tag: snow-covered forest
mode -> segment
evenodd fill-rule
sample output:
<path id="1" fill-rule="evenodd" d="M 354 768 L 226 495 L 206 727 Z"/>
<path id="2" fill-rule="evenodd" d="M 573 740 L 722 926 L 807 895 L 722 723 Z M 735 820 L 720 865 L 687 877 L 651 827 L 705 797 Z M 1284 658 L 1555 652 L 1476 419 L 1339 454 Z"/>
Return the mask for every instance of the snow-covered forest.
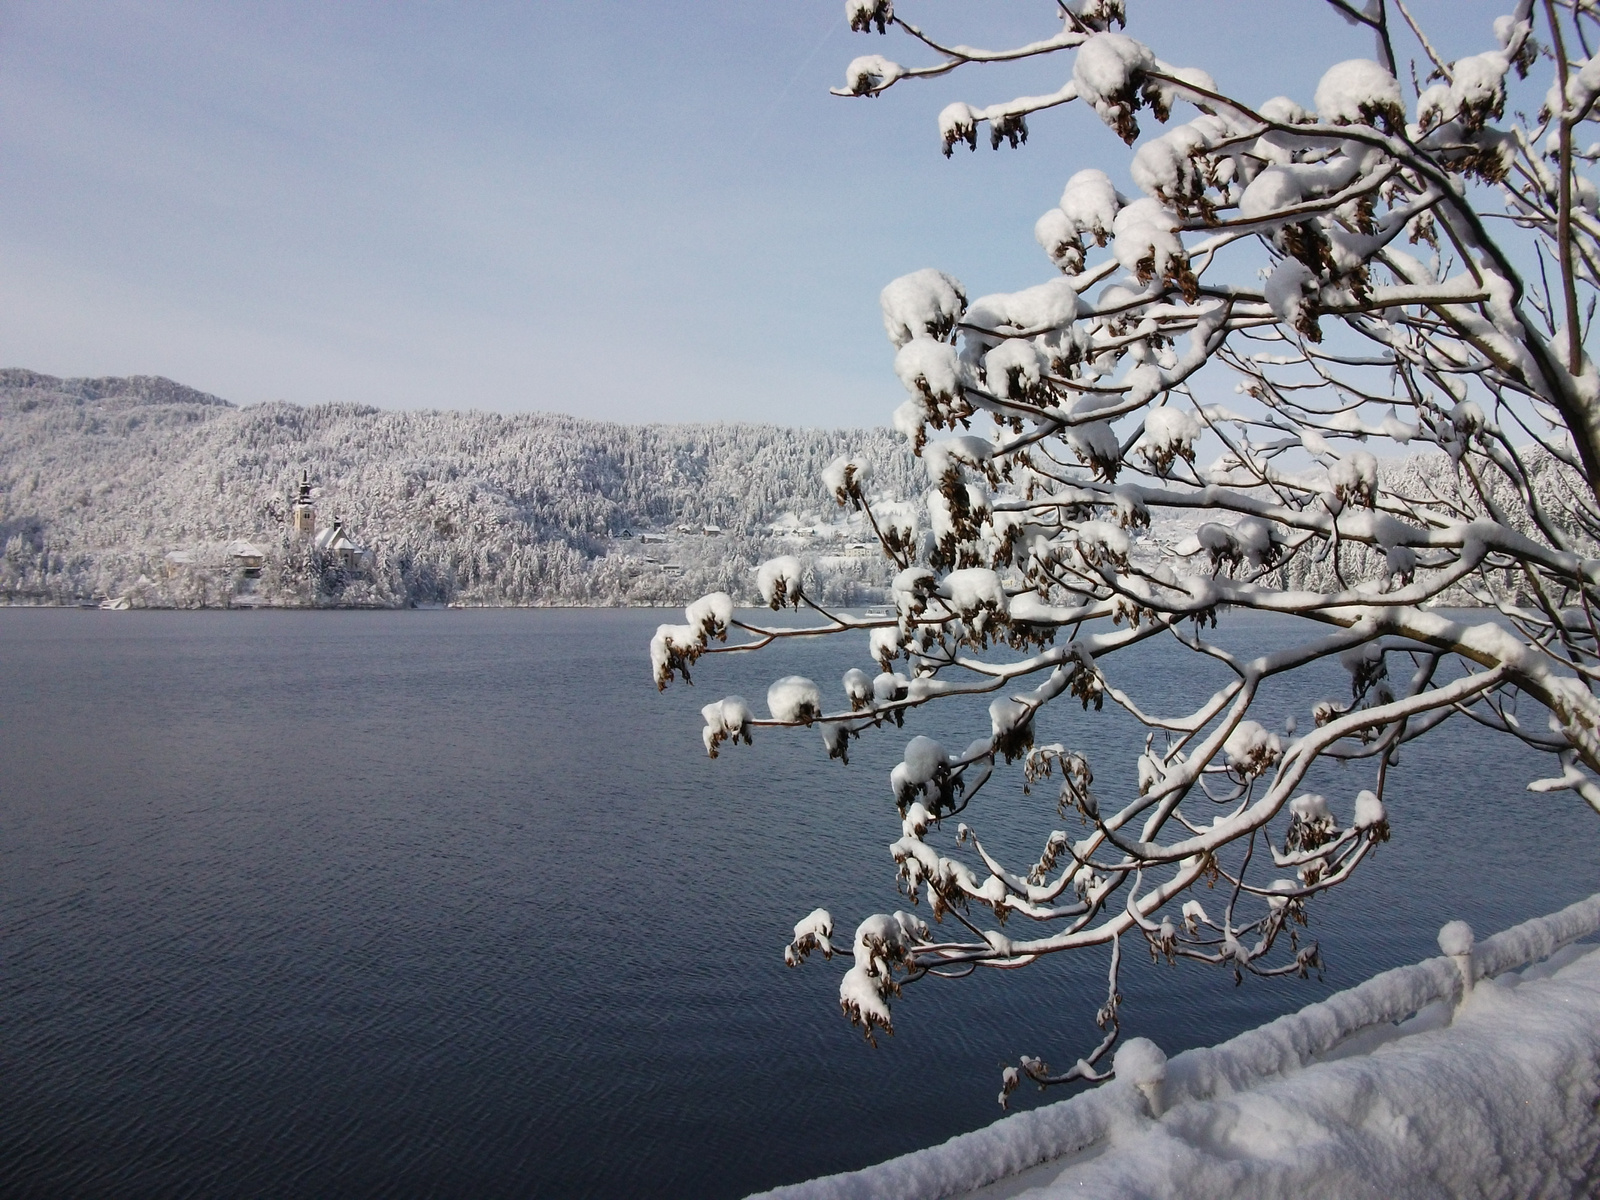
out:
<path id="1" fill-rule="evenodd" d="M 860 512 L 841 509 L 823 478 L 826 465 L 846 451 L 872 463 L 875 495 L 925 528 L 928 475 L 899 434 L 887 429 L 823 431 L 740 424 L 634 426 L 546 414 L 379 410 L 350 404 L 307 407 L 276 403 L 242 407 L 158 377 L 67 380 L 15 369 L 0 371 L 0 603 L 79 604 L 126 597 L 131 606 L 316 605 L 670 605 L 713 590 L 758 603 L 753 568 L 766 558 L 791 554 L 803 560 L 809 594 L 824 602 L 869 603 L 885 598 L 893 570 Z M 344 563 L 290 532 L 288 513 L 303 473 L 311 482 L 319 527 L 340 519 L 352 540 L 371 551 L 371 563 Z M 1381 471 L 1412 494 L 1446 494 L 1470 508 L 1446 455 L 1435 453 L 1386 460 Z M 1198 522 L 1160 514 L 1136 540 L 1139 555 L 1157 562 L 1184 548 Z M 1341 569 L 1365 580 L 1385 573 L 1383 556 L 1353 545 Z M 1297 561 L 1288 568 L 1297 587 L 1331 582 L 1332 564 Z M 1558 463 L 1535 454 L 1531 460 L 1541 491 L 1567 487 Z M 241 540 L 263 552 L 259 576 L 245 571 L 228 549 Z M 1448 599 L 1469 606 L 1484 598 L 1457 588 Z"/>
<path id="2" fill-rule="evenodd" d="M 63 380 L 18 369 L 0 372 L 0 602 L 70 604 L 126 597 L 132 606 L 231 604 L 667 604 L 714 589 L 753 597 L 752 565 L 776 553 L 803 553 L 818 595 L 843 602 L 877 600 L 891 570 L 855 513 L 854 526 L 822 484 L 823 468 L 847 448 L 871 455 L 885 500 L 922 491 L 922 469 L 898 436 L 886 430 L 813 431 L 744 424 L 631 426 L 546 414 L 380 410 L 350 405 L 302 407 L 280 402 L 241 407 L 161 378 Z M 371 551 L 371 565 L 343 563 L 290 532 L 287 514 L 303 471 L 310 477 L 319 528 L 341 519 L 350 538 Z M 249 577 L 228 548 L 241 539 L 263 552 L 258 578 Z"/>

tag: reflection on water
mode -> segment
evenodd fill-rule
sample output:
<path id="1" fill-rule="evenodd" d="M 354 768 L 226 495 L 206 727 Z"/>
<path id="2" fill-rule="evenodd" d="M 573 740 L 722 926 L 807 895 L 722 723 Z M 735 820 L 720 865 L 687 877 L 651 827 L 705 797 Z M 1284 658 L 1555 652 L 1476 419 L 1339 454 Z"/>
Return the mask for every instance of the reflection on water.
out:
<path id="1" fill-rule="evenodd" d="M 759 698 L 771 676 L 799 671 L 838 691 L 842 643 L 702 662 L 695 687 L 655 694 L 644 649 L 659 614 L 633 612 L 136 613 L 0 610 L 0 1193 L 9 1196 L 726 1196 L 881 1159 L 993 1120 L 999 1064 L 1023 1051 L 1068 1060 L 1082 1050 L 1102 983 L 1099 957 L 914 987 L 896 1007 L 897 1034 L 873 1052 L 838 1015 L 834 964 L 785 971 L 780 954 L 794 920 L 822 902 L 847 930 L 860 915 L 897 904 L 886 844 L 898 833 L 885 775 L 911 732 L 958 735 L 954 712 L 915 715 L 904 730 L 857 742 L 849 768 L 827 761 L 816 735 L 763 737 L 710 763 L 700 751 L 698 705 L 730 691 Z M 1389 808 L 1396 833 L 1349 892 L 1312 908 L 1330 963 L 1327 982 L 1258 981 L 1131 961 L 1125 1029 L 1153 1036 L 1170 1052 L 1219 1039 L 1431 948 L 1439 923 L 1463 916 L 1485 933 L 1596 890 L 1600 821 L 1572 796 L 1529 796 L 1520 786 L 1545 764 L 1473 729 L 1449 729 L 1406 755 Z M 1056 819 L 1053 802 L 1004 779 L 968 816 L 991 844 L 1029 856 Z M 1126 721 L 1071 708 L 1047 738 L 1095 748 L 1101 787 L 1115 787 L 1112 753 L 1131 754 L 1142 738 Z M 1155 647 L 1123 671 L 1171 697 L 1212 687 Z M 1225 626 L 1225 636 L 1282 639 L 1284 625 Z"/>

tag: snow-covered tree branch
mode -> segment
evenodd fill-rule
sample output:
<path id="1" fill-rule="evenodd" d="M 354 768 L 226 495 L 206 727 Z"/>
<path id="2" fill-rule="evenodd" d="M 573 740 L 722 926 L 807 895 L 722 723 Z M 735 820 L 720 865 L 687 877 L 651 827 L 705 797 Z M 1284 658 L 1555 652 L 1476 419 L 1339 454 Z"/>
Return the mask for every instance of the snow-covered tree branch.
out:
<path id="1" fill-rule="evenodd" d="M 963 748 L 913 736 L 890 782 L 902 821 L 892 852 L 903 893 L 932 917 L 875 914 L 835 945 L 832 916 L 820 908 L 798 924 L 786 957 L 848 956 L 840 1004 L 868 1035 L 892 1029 L 890 1004 L 908 982 L 1096 947 L 1110 952 L 1107 999 L 1083 1057 L 1063 1072 L 1027 1056 L 1005 1075 L 1002 1103 L 1019 1080 L 1101 1079 L 1116 1034 L 1121 940 L 1141 940 L 1153 956 L 1218 963 L 1236 976 L 1313 971 L 1319 950 L 1298 935 L 1315 895 L 1346 880 L 1390 833 L 1386 804 L 1401 746 L 1452 718 L 1470 720 L 1556 756 L 1558 769 L 1531 791 L 1574 790 L 1600 811 L 1600 625 L 1600 378 L 1587 348 L 1600 280 L 1600 190 L 1586 173 L 1600 154 L 1583 136 L 1600 122 L 1600 10 L 1587 0 L 1524 0 L 1484 31 L 1482 52 L 1448 62 L 1400 0 L 1325 3 L 1373 36 L 1374 58 L 1329 64 L 1310 97 L 1232 98 L 1202 69 L 1165 62 L 1160 28 L 1140 36 L 1121 0 L 1043 4 L 1041 37 L 1011 50 L 981 50 L 940 40 L 882 0 L 848 0 L 851 28 L 899 38 L 918 66 L 871 54 L 851 62 L 840 94 L 862 96 L 978 63 L 1061 54 L 1071 78 L 1056 94 L 944 107 L 936 122 L 943 148 L 1024 143 L 1031 113 L 1081 100 L 1129 147 L 1130 197 L 1102 170 L 1065 170 L 1066 188 L 1033 231 L 1054 273 L 1023 292 L 980 296 L 934 268 L 889 283 L 881 307 L 907 398 L 894 421 L 926 465 L 931 486 L 920 507 L 878 503 L 865 459 L 840 459 L 826 478 L 839 503 L 866 511 L 897 572 L 893 618 L 851 618 L 810 602 L 795 558 L 769 562 L 759 576 L 765 600 L 817 616 L 799 629 L 740 619 L 726 596 L 707 596 L 651 648 L 660 686 L 704 654 L 754 649 L 784 638 L 853 633 L 865 657 L 844 675 L 842 701 L 794 676 L 773 683 L 765 719 L 737 696 L 705 707 L 707 749 L 765 726 L 820 725 L 829 754 L 844 758 L 851 737 L 902 727 L 910 710 L 955 696 L 990 695 L 989 723 Z M 1007 763 L 1034 789 L 1050 781 L 1081 830 L 1042 830 L 1034 862 L 1007 862 L 986 850 L 974 796 Z M 1154 640 L 1226 668 L 1231 681 L 1195 708 L 1171 710 L 1169 694 L 1135 695 L 1120 665 L 1131 647 Z M 1150 730 L 1136 762 L 1105 762 L 1095 746 L 1046 740 L 1074 728 L 1059 710 L 1111 701 Z M 1289 648 L 1231 653 L 1207 637 L 1225 609 L 1275 614 L 1301 632 Z M 1263 685 L 1288 680 L 1305 699 L 1305 722 L 1260 711 Z M 1349 794 L 1323 797 L 1306 784 L 1322 759 L 1349 763 Z M 1397 51 L 1433 67 L 1407 88 L 1396 76 Z M 1314 692 L 1332 660 L 1348 674 L 1343 694 Z"/>

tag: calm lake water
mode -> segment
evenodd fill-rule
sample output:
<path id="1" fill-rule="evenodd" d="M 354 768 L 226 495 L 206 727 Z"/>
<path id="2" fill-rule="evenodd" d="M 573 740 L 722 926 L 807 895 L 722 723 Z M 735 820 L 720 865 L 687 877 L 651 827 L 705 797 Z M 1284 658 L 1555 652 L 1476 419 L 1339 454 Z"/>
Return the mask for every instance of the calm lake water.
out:
<path id="1" fill-rule="evenodd" d="M 895 1008 L 898 1033 L 873 1051 L 838 1014 L 836 963 L 785 970 L 780 953 L 795 920 L 822 903 L 847 935 L 861 915 L 898 906 L 886 846 L 899 832 L 885 778 L 907 736 L 970 729 L 939 710 L 857 743 L 849 768 L 828 761 L 815 734 L 765 736 L 709 762 L 699 746 L 699 705 L 732 691 L 759 699 L 771 677 L 797 671 L 836 691 L 844 667 L 865 664 L 865 638 L 703 662 L 693 687 L 655 693 L 645 643 L 664 613 L 601 611 L 122 613 L 0 609 L 0 1196 L 643 1196 L 724 1197 L 879 1160 L 994 1120 L 999 1065 L 1025 1051 L 1068 1062 L 1084 1051 L 1103 983 L 1101 956 L 913 987 Z M 1600 889 L 1600 820 L 1572 795 L 1534 796 L 1521 789 L 1546 763 L 1466 724 L 1409 750 L 1391 786 L 1394 835 L 1345 892 L 1312 905 L 1329 966 L 1325 982 L 1246 981 L 1198 967 L 1152 967 L 1130 946 L 1124 1031 L 1152 1036 L 1170 1052 L 1224 1038 L 1386 967 L 1432 954 L 1437 926 L 1460 916 L 1484 934 Z M 967 816 L 993 846 L 1030 858 L 1056 818 L 1048 795 L 1023 796 L 1012 774 Z M 1143 740 L 1126 720 L 1061 706 L 1047 739 L 1095 749 L 1104 791 L 1120 777 L 1110 756 Z M 1191 663 L 1155 647 L 1117 676 L 1174 698 L 1211 690 Z M 1286 625 L 1234 620 L 1222 640 L 1282 641 Z M 1366 777 L 1331 769 L 1321 783 L 1342 813 Z"/>

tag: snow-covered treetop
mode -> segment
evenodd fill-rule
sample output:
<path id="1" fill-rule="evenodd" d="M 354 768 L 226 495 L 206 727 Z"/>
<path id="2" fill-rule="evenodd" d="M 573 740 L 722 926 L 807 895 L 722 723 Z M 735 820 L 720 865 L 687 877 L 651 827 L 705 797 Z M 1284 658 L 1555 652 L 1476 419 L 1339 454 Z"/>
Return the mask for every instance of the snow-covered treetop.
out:
<path id="1" fill-rule="evenodd" d="M 937 934 L 905 914 L 869 916 L 857 931 L 840 1004 L 871 1036 L 906 981 L 1105 946 L 1112 964 L 1097 1046 L 1062 1073 L 1028 1057 L 1005 1080 L 1098 1078 L 1117 1031 L 1119 947 L 1131 936 L 1157 957 L 1217 963 L 1238 977 L 1316 970 L 1319 950 L 1297 936 L 1313 898 L 1343 881 L 1406 820 L 1400 747 L 1448 719 L 1469 720 L 1556 756 L 1558 770 L 1534 790 L 1573 791 L 1600 810 L 1600 623 L 1600 378 L 1587 348 L 1600 278 L 1600 191 L 1591 177 L 1600 94 L 1600 11 L 1586 3 L 1521 1 L 1482 33 L 1482 51 L 1446 62 L 1399 0 L 1326 0 L 1333 11 L 1372 35 L 1372 56 L 1327 62 L 1298 97 L 1231 96 L 1199 65 L 1173 65 L 1186 43 L 1179 28 L 1137 29 L 1138 0 L 1042 4 L 1040 37 L 1012 50 L 944 43 L 885 0 L 849 0 L 852 29 L 900 37 L 916 63 L 857 57 L 839 94 L 868 96 L 975 64 L 1065 55 L 1064 86 L 1049 95 L 947 105 L 935 119 L 942 147 L 1022 145 L 1036 113 L 1081 100 L 1129 147 L 1125 184 L 1096 169 L 1065 170 L 1064 190 L 1032 230 L 1043 252 L 1038 286 L 989 296 L 931 267 L 888 284 L 881 305 L 906 399 L 893 420 L 928 469 L 923 522 L 881 520 L 839 467 L 828 478 L 837 498 L 867 511 L 897 572 L 893 616 L 861 619 L 823 610 L 790 586 L 800 564 L 778 561 L 762 573 L 768 602 L 812 610 L 819 621 L 798 630 L 735 617 L 726 650 L 743 650 L 785 637 L 865 629 L 839 703 L 811 681 L 779 680 L 767 725 L 820 725 L 829 751 L 916 720 L 913 709 L 956 695 L 993 695 L 988 722 L 963 749 L 913 736 L 889 782 L 903 822 L 891 850 L 907 900 L 928 903 Z M 1059 808 L 1082 826 L 1042 833 L 1035 863 L 1006 862 L 984 849 L 974 798 L 1002 766 L 1020 762 L 1024 787 L 1059 786 Z M 1222 666 L 1230 682 L 1191 711 L 1126 689 L 1124 651 L 1151 640 Z M 1136 762 L 1116 763 L 1055 702 L 1118 706 L 1151 731 Z M 1277 614 L 1302 634 L 1284 649 L 1230 653 L 1206 635 L 1228 609 Z M 1300 679 L 1301 712 L 1262 712 L 1260 694 Z M 1337 662 L 1349 685 L 1333 696 L 1313 682 Z M 1396 47 L 1432 68 L 1402 83 Z M 1466 617 L 1437 606 L 1463 597 L 1495 611 Z M 1437 472 L 1397 461 L 1418 448 L 1434 451 Z M 1315 779 L 1320 760 L 1343 761 L 1352 771 Z M 791 963 L 821 943 L 797 930 Z"/>

